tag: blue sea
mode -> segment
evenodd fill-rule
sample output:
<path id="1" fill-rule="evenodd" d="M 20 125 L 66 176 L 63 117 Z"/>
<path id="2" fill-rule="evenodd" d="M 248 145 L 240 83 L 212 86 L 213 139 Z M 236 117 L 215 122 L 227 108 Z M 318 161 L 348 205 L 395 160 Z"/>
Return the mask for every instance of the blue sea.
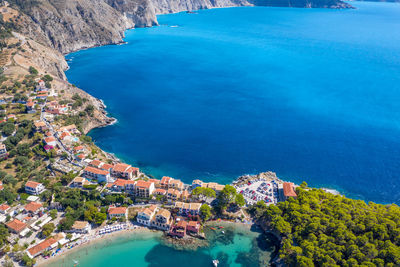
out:
<path id="1" fill-rule="evenodd" d="M 195 14 L 181 13 L 158 16 L 159 27 L 136 29 L 127 31 L 124 45 L 113 45 L 84 50 L 68 55 L 70 68 L 67 72 L 68 80 L 93 95 L 104 100 L 110 115 L 118 119 L 118 123 L 108 127 L 93 130 L 90 134 L 99 146 L 156 177 L 167 175 L 190 182 L 194 179 L 229 183 L 238 176 L 272 170 L 281 178 L 299 183 L 305 180 L 310 186 L 334 188 L 347 196 L 382 203 L 400 202 L 400 3 L 350 2 L 357 8 L 346 10 L 252 7 L 201 10 Z"/>
<path id="2" fill-rule="evenodd" d="M 198 249 L 194 251 L 190 250 L 175 249 L 166 243 L 162 237 L 160 232 L 156 233 L 126 233 L 117 237 L 102 239 L 85 247 L 80 247 L 68 254 L 62 253 L 62 257 L 51 263 L 46 263 L 46 267 L 54 267 L 75 266 L 74 263 L 78 262 L 78 266 L 103 267 L 113 266 L 126 267 L 134 266 L 141 267 L 175 267 L 180 266 L 203 267 L 213 266 L 211 261 L 218 258 L 220 267 L 265 267 L 275 255 L 276 251 L 275 247 L 277 242 L 273 237 L 242 227 L 224 224 L 225 228 L 213 231 L 207 227 L 204 228 L 209 246 Z"/>

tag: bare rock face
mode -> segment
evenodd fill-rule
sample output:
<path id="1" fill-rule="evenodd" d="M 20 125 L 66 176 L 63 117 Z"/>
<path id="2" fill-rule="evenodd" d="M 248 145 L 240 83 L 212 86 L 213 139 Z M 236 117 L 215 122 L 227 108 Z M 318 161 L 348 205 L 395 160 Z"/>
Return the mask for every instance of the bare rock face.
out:
<path id="1" fill-rule="evenodd" d="M 246 0 L 152 0 L 155 10 L 157 14 L 172 13 L 184 11 L 190 11 L 194 10 L 214 8 L 221 7 L 246 6 L 252 5 Z"/>
<path id="2" fill-rule="evenodd" d="M 134 5 L 134 1 L 126 0 L 127 4 L 132 4 L 126 6 L 122 5 L 117 7 L 127 7 L 127 11 L 122 12 L 110 5 L 122 1 L 114 0 L 109 0 L 110 4 L 104 0 L 45 0 L 33 6 L 25 12 L 26 16 L 24 27 L 21 27 L 21 31 L 35 40 L 45 43 L 63 53 L 67 53 L 85 48 L 107 44 L 121 42 L 126 29 L 135 27 L 136 25 L 143 26 L 150 26 L 156 24 L 154 10 L 148 7 L 148 3 L 144 0 L 140 4 Z"/>

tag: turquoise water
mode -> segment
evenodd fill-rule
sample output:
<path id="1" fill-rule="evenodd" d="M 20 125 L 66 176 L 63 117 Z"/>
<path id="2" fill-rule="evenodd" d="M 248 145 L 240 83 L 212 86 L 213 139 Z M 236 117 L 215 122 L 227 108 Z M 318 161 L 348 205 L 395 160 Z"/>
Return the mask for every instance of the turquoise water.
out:
<path id="1" fill-rule="evenodd" d="M 177 250 L 166 245 L 162 242 L 160 233 L 139 233 L 130 234 L 110 240 L 102 241 L 87 247 L 80 248 L 52 263 L 46 266 L 54 267 L 66 266 L 73 266 L 74 261 L 78 261 L 80 266 L 94 266 L 98 267 L 115 266 L 121 266 L 156 267 L 160 266 L 165 267 L 188 266 L 197 267 L 212 266 L 212 260 L 217 258 L 220 262 L 220 266 L 240 267 L 241 266 L 265 266 L 260 262 L 261 258 L 266 262 L 270 260 L 274 247 L 269 238 L 257 232 L 229 227 L 224 229 L 225 234 L 220 230 L 211 232 L 207 231 L 212 246 L 207 248 L 203 248 L 193 251 Z"/>
<path id="2" fill-rule="evenodd" d="M 118 124 L 92 131 L 91 135 L 100 147 L 119 156 L 155 176 L 169 175 L 187 182 L 197 178 L 227 183 L 241 174 L 273 170 L 282 178 L 298 182 L 305 180 L 312 186 L 324 186 L 337 189 L 349 196 L 385 203 L 392 202 L 400 203 L 400 141 L 399 137 L 400 127 L 400 5 L 395 3 L 352 2 L 358 9 L 350 10 L 306 9 L 255 7 L 206 10 L 193 14 L 182 13 L 158 16 L 160 26 L 126 31 L 126 45 L 98 47 L 68 55 L 71 69 L 66 73 L 69 80 L 95 96 L 103 99 L 110 114 L 118 119 Z"/>

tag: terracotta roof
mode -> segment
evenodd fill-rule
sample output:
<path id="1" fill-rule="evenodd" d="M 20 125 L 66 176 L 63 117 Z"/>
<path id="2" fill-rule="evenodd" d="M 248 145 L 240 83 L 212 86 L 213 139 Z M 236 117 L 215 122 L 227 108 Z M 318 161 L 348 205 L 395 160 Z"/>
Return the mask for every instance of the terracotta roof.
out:
<path id="1" fill-rule="evenodd" d="M 72 135 L 67 131 L 68 132 L 63 132 L 60 137 L 61 140 L 62 138 L 62 141 L 65 137 L 70 136 Z"/>
<path id="2" fill-rule="evenodd" d="M 33 181 L 28 181 L 25 185 L 26 187 L 35 188 L 41 184 L 42 183 L 40 183 Z"/>
<path id="3" fill-rule="evenodd" d="M 84 154 L 79 154 L 77 157 L 81 159 L 83 159 L 87 156 Z"/>
<path id="4" fill-rule="evenodd" d="M 178 222 L 176 226 L 182 228 L 186 228 L 187 224 L 187 222 L 183 220 L 182 220 Z"/>
<path id="5" fill-rule="evenodd" d="M 160 180 L 156 179 L 150 179 L 147 181 L 152 182 L 155 184 L 159 184 L 160 182 Z"/>
<path id="6" fill-rule="evenodd" d="M 297 197 L 297 195 L 295 191 L 294 190 L 294 184 L 292 183 L 284 182 L 283 184 L 283 188 L 284 196 L 287 197 Z"/>
<path id="7" fill-rule="evenodd" d="M 41 121 L 38 121 L 34 123 L 34 126 L 37 128 L 41 127 L 45 127 L 46 126 L 45 122 Z"/>
<path id="8" fill-rule="evenodd" d="M 135 167 L 131 167 L 126 171 L 131 173 L 134 172 L 138 172 L 139 170 L 140 169 Z"/>
<path id="9" fill-rule="evenodd" d="M 115 187 L 116 186 L 124 187 L 126 184 L 127 180 L 121 179 L 117 179 L 114 183 Z"/>
<path id="10" fill-rule="evenodd" d="M 189 221 L 188 224 L 188 226 L 195 227 L 196 227 L 200 224 L 199 223 L 198 221 Z"/>
<path id="11" fill-rule="evenodd" d="M 168 184 L 171 179 L 174 179 L 172 178 L 167 176 L 163 176 L 161 180 L 161 183 L 164 184 Z"/>
<path id="12" fill-rule="evenodd" d="M 149 216 L 151 216 L 157 208 L 157 206 L 153 205 L 151 205 L 151 206 L 143 208 L 140 212 L 141 212 Z"/>
<path id="13" fill-rule="evenodd" d="M 29 249 L 28 250 L 29 254 L 34 257 L 35 256 L 40 253 L 44 250 L 50 247 L 55 243 L 57 242 L 54 238 L 50 238 L 36 245 Z"/>
<path id="14" fill-rule="evenodd" d="M 169 219 L 171 215 L 170 211 L 169 211 L 165 209 L 160 209 L 157 213 L 156 215 L 162 216 L 168 219 Z"/>
<path id="15" fill-rule="evenodd" d="M 99 160 L 93 160 L 90 162 L 90 166 L 91 165 L 95 167 L 98 167 L 103 163 Z"/>
<path id="16" fill-rule="evenodd" d="M 190 209 L 192 210 L 196 210 L 200 209 L 200 208 L 202 204 L 200 203 L 190 203 Z"/>
<path id="17" fill-rule="evenodd" d="M 40 203 L 35 202 L 31 202 L 27 204 L 24 207 L 24 208 L 26 211 L 35 212 L 42 207 L 42 204 Z"/>
<path id="18" fill-rule="evenodd" d="M 84 147 L 80 145 L 75 147 L 74 146 L 74 151 L 78 151 L 84 149 Z"/>
<path id="19" fill-rule="evenodd" d="M 9 209 L 11 207 L 6 204 L 1 204 L 0 206 L 0 210 L 5 211 Z"/>
<path id="20" fill-rule="evenodd" d="M 141 188 L 148 188 L 146 189 L 150 188 L 150 187 L 152 183 L 147 181 L 142 180 L 138 180 L 136 184 L 136 187 Z"/>
<path id="21" fill-rule="evenodd" d="M 86 221 L 75 221 L 73 225 L 72 226 L 73 229 L 84 229 L 89 223 Z"/>
<path id="22" fill-rule="evenodd" d="M 193 180 L 192 185 L 195 184 L 202 185 L 203 181 L 196 179 L 198 180 Z"/>
<path id="23" fill-rule="evenodd" d="M 175 207 L 178 208 L 182 208 L 184 204 L 185 203 L 181 202 L 177 201 L 176 203 L 175 201 Z"/>
<path id="24" fill-rule="evenodd" d="M 113 171 L 119 172 L 123 172 L 127 171 L 127 169 L 131 167 L 130 165 L 122 163 L 117 163 L 119 164 L 115 164 L 113 168 Z"/>
<path id="25" fill-rule="evenodd" d="M 109 170 L 113 168 L 113 165 L 109 164 L 105 164 L 107 163 L 103 164 L 100 168 L 108 171 Z"/>
<path id="26" fill-rule="evenodd" d="M 71 130 L 75 130 L 76 129 L 76 125 L 74 124 L 72 124 L 67 126 L 61 127 L 60 127 L 58 131 L 64 131 L 68 130 L 67 131 Z"/>
<path id="27" fill-rule="evenodd" d="M 7 223 L 6 226 L 11 229 L 15 231 L 15 232 L 19 232 L 23 230 L 27 225 L 19 220 L 18 219 L 14 219 L 14 220 Z"/>
<path id="28" fill-rule="evenodd" d="M 120 214 L 126 214 L 127 208 L 125 207 L 109 207 L 108 212 L 108 213 L 113 215 Z"/>
<path id="29" fill-rule="evenodd" d="M 52 142 L 56 141 L 55 137 L 51 136 L 48 137 L 44 139 L 46 143 Z"/>
<path id="30" fill-rule="evenodd" d="M 165 195 L 166 194 L 166 190 L 162 189 L 158 188 L 160 189 L 156 189 L 155 192 L 156 194 L 160 194 Z"/>
<path id="31" fill-rule="evenodd" d="M 107 175 L 109 172 L 105 170 L 99 169 L 93 167 L 87 166 L 84 170 L 84 171 L 97 174 L 102 175 Z"/>

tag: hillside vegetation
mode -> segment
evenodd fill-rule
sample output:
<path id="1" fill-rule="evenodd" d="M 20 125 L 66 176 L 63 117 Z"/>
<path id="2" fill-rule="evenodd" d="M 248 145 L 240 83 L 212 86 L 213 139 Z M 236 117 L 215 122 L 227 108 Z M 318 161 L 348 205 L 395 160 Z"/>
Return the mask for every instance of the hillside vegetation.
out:
<path id="1" fill-rule="evenodd" d="M 384 205 L 372 203 L 367 204 L 363 201 L 350 199 L 342 196 L 327 193 L 322 190 L 307 189 L 305 185 L 297 189 L 298 198 L 267 207 L 261 202 L 249 209 L 259 222 L 280 234 L 282 238 L 279 255 L 289 266 L 400 266 L 400 208 L 396 205 Z"/>

